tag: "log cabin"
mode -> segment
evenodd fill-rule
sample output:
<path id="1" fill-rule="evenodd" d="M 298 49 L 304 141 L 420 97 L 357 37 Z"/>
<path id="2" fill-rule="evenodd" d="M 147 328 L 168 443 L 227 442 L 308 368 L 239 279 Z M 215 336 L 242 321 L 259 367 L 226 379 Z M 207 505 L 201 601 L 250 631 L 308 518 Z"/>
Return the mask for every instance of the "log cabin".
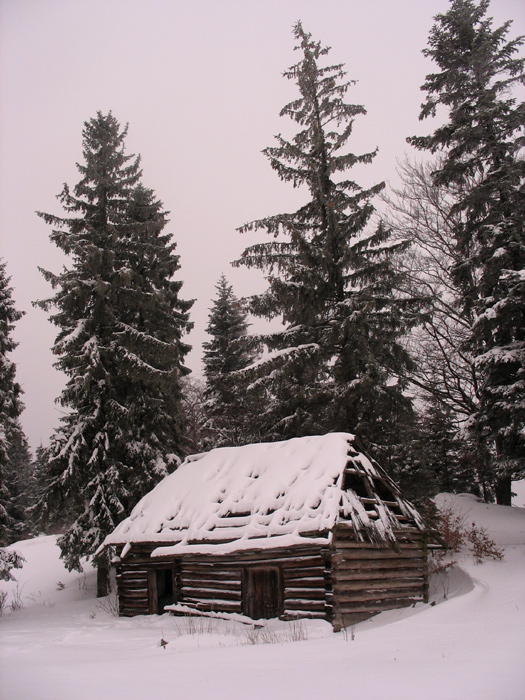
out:
<path id="1" fill-rule="evenodd" d="M 264 618 L 323 618 L 330 621 L 336 631 L 388 609 L 407 606 L 427 599 L 427 543 L 429 532 L 415 508 L 402 497 L 399 489 L 378 464 L 359 449 L 355 437 L 344 432 L 277 442 L 220 448 L 188 457 L 176 471 L 163 479 L 107 537 L 103 546 L 112 548 L 116 570 L 119 614 L 125 616 L 162 613 L 166 610 L 182 613 L 215 614 L 234 613 L 253 620 Z"/>

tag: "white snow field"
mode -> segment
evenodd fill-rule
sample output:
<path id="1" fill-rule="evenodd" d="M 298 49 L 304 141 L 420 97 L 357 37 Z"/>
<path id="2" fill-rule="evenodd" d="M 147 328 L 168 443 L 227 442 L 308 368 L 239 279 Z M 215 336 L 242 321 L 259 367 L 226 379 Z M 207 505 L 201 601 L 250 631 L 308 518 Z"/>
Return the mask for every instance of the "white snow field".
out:
<path id="1" fill-rule="evenodd" d="M 412 608 L 386 612 L 343 633 L 333 633 L 328 623 L 317 621 L 286 623 L 274 620 L 259 628 L 228 620 L 163 616 L 115 617 L 109 599 L 95 599 L 95 575 L 88 566 L 84 574 L 66 572 L 60 562 L 54 536 L 41 537 L 12 546 L 27 559 L 23 569 L 15 572 L 18 582 L 0 583 L 0 589 L 10 592 L 0 622 L 0 699 L 5 700 L 216 700 L 318 700 L 330 698 L 365 698 L 371 700 L 521 700 L 525 697 L 525 508 L 487 505 L 468 495 L 453 496 L 442 494 L 437 501 L 461 513 L 467 525 L 473 522 L 485 529 L 505 551 L 504 559 L 475 565 L 469 553 L 457 554 L 458 563 L 445 577 L 442 573 L 431 582 L 434 605 L 420 604 Z M 11 603 L 21 602 L 24 608 L 12 610 Z"/>

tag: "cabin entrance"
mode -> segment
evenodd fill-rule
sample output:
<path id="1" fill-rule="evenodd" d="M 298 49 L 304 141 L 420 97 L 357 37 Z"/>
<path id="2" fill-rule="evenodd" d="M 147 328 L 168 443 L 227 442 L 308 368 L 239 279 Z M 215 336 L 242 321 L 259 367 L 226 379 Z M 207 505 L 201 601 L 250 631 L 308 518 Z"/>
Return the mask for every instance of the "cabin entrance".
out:
<path id="1" fill-rule="evenodd" d="M 254 619 L 279 617 L 282 609 L 282 591 L 280 571 L 277 567 L 252 567 L 243 569 L 242 584 L 242 610 L 243 614 Z"/>
<path id="2" fill-rule="evenodd" d="M 150 570 L 148 583 L 149 593 L 149 604 L 150 614 L 163 614 L 165 605 L 173 605 L 176 601 L 176 595 L 175 572 L 174 568 L 157 568 L 159 569 Z"/>

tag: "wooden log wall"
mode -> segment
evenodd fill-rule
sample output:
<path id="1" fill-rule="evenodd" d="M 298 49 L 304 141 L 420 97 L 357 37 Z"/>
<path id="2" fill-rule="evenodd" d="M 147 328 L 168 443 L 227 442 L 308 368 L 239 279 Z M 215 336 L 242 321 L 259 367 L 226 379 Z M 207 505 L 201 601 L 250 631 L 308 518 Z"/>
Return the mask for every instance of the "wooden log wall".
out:
<path id="1" fill-rule="evenodd" d="M 171 565 L 173 563 L 158 562 L 149 557 L 156 545 L 147 545 L 133 546 L 133 553 L 128 556 L 117 567 L 117 593 L 119 605 L 119 615 L 124 616 L 132 616 L 153 613 L 156 601 L 151 600 L 151 572 Z"/>
<path id="2" fill-rule="evenodd" d="M 177 603 L 205 612 L 243 613 L 243 569 L 250 567 L 265 567 L 278 568 L 280 575 L 281 618 L 312 617 L 332 620 L 335 629 L 364 620 L 383 610 L 402 607 L 427 599 L 428 591 L 426 544 L 419 531 L 407 529 L 398 533 L 399 552 L 390 547 L 357 542 L 352 529 L 339 526 L 335 532 L 331 550 L 308 546 L 290 549 L 252 551 L 223 556 L 186 555 L 175 558 L 151 558 L 150 554 L 156 545 L 136 545 L 116 570 L 120 614 L 127 616 L 156 612 L 151 589 L 151 572 L 157 569 L 173 567 Z"/>
<path id="3" fill-rule="evenodd" d="M 224 556 L 187 555 L 176 558 L 176 566 L 173 558 L 149 558 L 154 545 L 142 545 L 133 549 L 117 568 L 117 587 L 120 614 L 127 616 L 152 613 L 151 591 L 148 595 L 148 571 L 173 566 L 176 571 L 177 602 L 204 612 L 215 611 L 237 613 L 242 613 L 242 571 L 248 567 L 274 567 L 279 569 L 282 618 L 311 617 L 330 619 L 332 614 L 332 590 L 330 553 L 318 547 L 307 546 L 291 549 L 253 551 Z"/>
<path id="4" fill-rule="evenodd" d="M 426 541 L 418 530 L 404 530 L 396 533 L 399 546 L 398 552 L 388 546 L 383 547 L 366 543 L 357 542 L 352 530 L 339 527 L 334 533 L 332 565 L 333 603 L 333 619 L 334 629 L 338 630 L 342 627 L 362 621 L 381 611 L 407 606 L 428 599 L 428 581 Z"/>

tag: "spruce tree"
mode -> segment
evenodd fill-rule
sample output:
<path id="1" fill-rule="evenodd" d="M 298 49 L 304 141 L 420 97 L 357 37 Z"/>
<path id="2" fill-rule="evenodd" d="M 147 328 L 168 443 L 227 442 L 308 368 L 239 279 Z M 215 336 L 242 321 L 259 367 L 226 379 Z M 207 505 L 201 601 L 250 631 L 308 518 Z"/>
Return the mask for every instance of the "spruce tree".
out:
<path id="1" fill-rule="evenodd" d="M 204 353 L 203 358 L 206 383 L 204 396 L 205 398 L 206 426 L 210 433 L 209 440 L 213 446 L 244 444 L 250 437 L 250 431 L 246 423 L 248 414 L 247 405 L 248 398 L 238 371 L 245 369 L 253 359 L 255 353 L 250 349 L 247 334 L 249 324 L 247 320 L 248 313 L 244 303 L 236 297 L 225 276 L 222 274 L 216 286 L 217 295 L 213 302 L 206 330 L 212 339 L 203 344 Z"/>
<path id="2" fill-rule="evenodd" d="M 428 457 L 429 470 L 434 474 L 438 490 L 453 493 L 470 491 L 480 495 L 478 484 L 478 475 L 473 469 L 469 469 L 469 462 L 465 457 L 468 451 L 465 441 L 461 440 L 455 413 L 448 405 L 435 399 L 429 402 L 421 416 L 420 425 L 420 431 Z"/>
<path id="3" fill-rule="evenodd" d="M 525 38 L 507 39 L 511 21 L 495 29 L 487 14 L 489 1 L 453 0 L 447 13 L 437 15 L 424 54 L 434 61 L 440 71 L 428 75 L 421 89 L 428 93 L 419 118 L 435 115 L 439 105 L 447 109 L 446 121 L 429 136 L 408 139 L 415 147 L 443 153 L 440 167 L 433 173 L 436 184 L 453 185 L 457 192 L 455 210 L 463 215 L 455 231 L 456 245 L 462 258 L 453 271 L 466 311 L 474 314 L 475 320 L 465 346 L 472 354 L 480 380 L 480 407 L 471 424 L 472 434 L 495 450 L 494 473 L 498 503 L 511 504 L 510 478 L 523 474 L 525 467 L 525 212 L 525 162 L 522 151 L 525 141 L 525 102 L 518 103 L 512 93 L 513 87 L 525 84 L 525 59 L 516 55 Z"/>
<path id="4" fill-rule="evenodd" d="M 181 282 L 172 280 L 180 265 L 170 235 L 163 232 L 168 216 L 151 190 L 142 186 L 139 159 L 125 153 L 126 128 L 122 129 L 112 114 L 99 114 L 85 124 L 83 135 L 84 164 L 76 165 L 82 177 L 72 192 L 66 184 L 59 198 L 67 215 L 63 217 L 39 213 L 53 228 L 51 239 L 70 259 L 70 265 L 58 274 L 41 271 L 56 291 L 51 298 L 36 303 L 42 308 L 52 312 L 50 320 L 59 328 L 53 351 L 58 358 L 56 365 L 69 379 L 58 401 L 67 411 L 41 458 L 39 511 L 42 519 L 56 519 L 56 512 L 67 512 L 73 521 L 58 542 L 67 568 L 81 569 L 80 558 L 93 555 L 105 537 L 129 512 L 138 499 L 169 471 L 173 469 L 184 452 L 180 380 L 188 371 L 182 363 L 189 348 L 181 339 L 189 328 L 188 313 L 191 303 L 180 298 Z M 98 558 L 99 570 L 105 571 L 105 563 Z"/>
<path id="5" fill-rule="evenodd" d="M 0 579 L 7 580 L 13 577 L 10 572 L 12 568 L 21 568 L 23 560 L 16 552 L 6 551 L 3 547 L 18 539 L 20 521 L 26 514 L 20 514 L 18 507 L 21 501 L 11 487 L 13 482 L 17 480 L 17 469 L 19 465 L 15 457 L 17 443 L 27 444 L 19 419 L 24 407 L 21 399 L 22 389 L 16 379 L 16 366 L 8 356 L 17 346 L 12 336 L 15 324 L 24 314 L 16 309 L 12 297 L 12 289 L 9 285 L 10 279 L 6 273 L 6 263 L 0 260 Z"/>
<path id="6" fill-rule="evenodd" d="M 359 155 L 347 151 L 355 117 L 366 114 L 364 106 L 347 103 L 344 97 L 354 81 L 346 81 L 343 64 L 324 66 L 320 64 L 330 50 L 312 39 L 299 22 L 293 29 L 301 59 L 283 75 L 297 84 L 300 96 L 280 111 L 295 122 L 300 129 L 290 141 L 278 134 L 277 145 L 263 151 L 282 180 L 307 190 L 310 198 L 297 212 L 275 215 L 246 224 L 240 231 L 265 230 L 274 240 L 248 247 L 236 264 L 261 269 L 267 273 L 268 291 L 251 299 L 252 313 L 267 319 L 281 318 L 285 329 L 258 336 L 270 353 L 246 374 L 267 392 L 265 407 L 258 418 L 265 437 L 273 439 L 337 430 L 348 430 L 359 434 L 369 446 L 387 441 L 385 419 L 410 410 L 410 402 L 403 394 L 403 382 L 395 380 L 411 363 L 399 339 L 417 316 L 417 305 L 397 294 L 398 281 L 392 258 L 404 244 L 391 242 L 389 231 L 380 223 L 373 231 L 368 230 L 374 211 L 372 200 L 385 186 L 381 182 L 365 190 L 345 174 L 355 165 L 371 163 L 376 151 Z"/>
<path id="7" fill-rule="evenodd" d="M 5 483 L 9 496 L 6 507 L 9 523 L 7 538 L 8 544 L 30 537 L 35 533 L 32 511 L 32 507 L 35 501 L 36 487 L 33 462 L 27 439 L 20 424 L 14 434 L 8 449 L 9 465 L 5 475 Z"/>
<path id="8" fill-rule="evenodd" d="M 15 308 L 12 298 L 12 289 L 9 285 L 10 279 L 6 274 L 6 263 L 1 260 L 0 265 L 0 547 L 8 544 L 11 540 L 13 520 L 9 512 L 12 508 L 12 497 L 7 485 L 13 476 L 14 467 L 11 460 L 13 446 L 18 439 L 25 439 L 18 419 L 24 407 L 21 398 L 22 390 L 16 379 L 16 366 L 7 356 L 18 346 L 12 337 L 15 323 L 24 315 Z"/>

